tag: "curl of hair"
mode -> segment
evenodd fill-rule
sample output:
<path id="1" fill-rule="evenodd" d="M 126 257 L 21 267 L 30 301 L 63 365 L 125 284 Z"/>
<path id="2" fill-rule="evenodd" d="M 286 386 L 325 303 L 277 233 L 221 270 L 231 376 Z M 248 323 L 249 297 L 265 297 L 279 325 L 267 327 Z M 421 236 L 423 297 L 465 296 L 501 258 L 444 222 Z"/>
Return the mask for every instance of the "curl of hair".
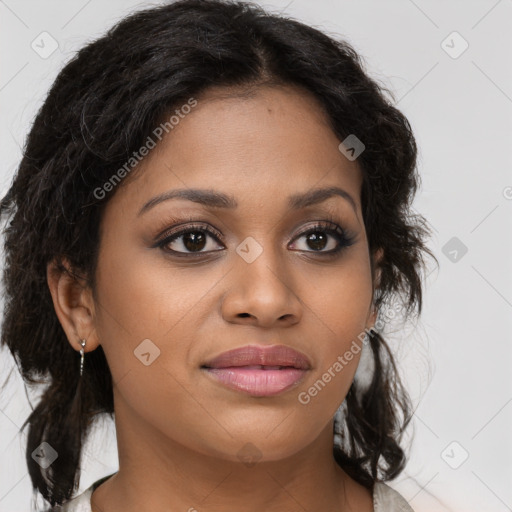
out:
<path id="1" fill-rule="evenodd" d="M 71 347 L 55 313 L 47 281 L 47 264 L 55 262 L 54 272 L 68 272 L 95 292 L 95 274 L 100 238 L 99 228 L 105 203 L 138 169 L 101 200 L 94 193 L 142 146 L 155 128 L 176 108 L 213 87 L 255 88 L 261 85 L 294 85 L 315 97 L 340 141 L 354 133 L 366 146 L 357 161 L 363 173 L 362 206 L 370 253 L 382 248 L 381 275 L 375 303 L 378 308 L 388 296 L 403 295 L 408 311 L 421 310 L 423 253 L 432 255 L 423 242 L 429 231 L 422 217 L 408 215 L 418 183 L 415 142 L 409 123 L 384 95 L 385 89 L 366 74 L 360 56 L 347 42 L 338 40 L 290 18 L 272 14 L 251 3 L 216 0 L 182 0 L 130 14 L 100 38 L 84 46 L 61 70 L 36 116 L 23 149 L 23 155 L 11 185 L 0 204 L 0 214 L 7 224 L 4 230 L 5 265 L 3 275 L 5 297 L 0 344 L 8 347 L 26 384 L 47 385 L 38 404 L 22 427 L 29 426 L 26 460 L 33 485 L 52 506 L 69 499 L 78 486 L 81 449 L 94 418 L 101 413 L 113 414 L 112 378 L 101 346 L 87 355 L 83 378 L 78 379 L 78 353 Z M 370 336 L 376 370 L 370 387 L 359 402 L 353 387 L 347 395 L 349 443 L 345 446 L 334 446 L 334 457 L 355 479 L 370 488 L 375 480 L 394 478 L 404 466 L 404 453 L 398 441 L 410 413 L 407 397 L 399 381 L 392 356 L 380 335 Z M 58 452 L 58 458 L 45 470 L 30 455 L 44 440 Z"/>

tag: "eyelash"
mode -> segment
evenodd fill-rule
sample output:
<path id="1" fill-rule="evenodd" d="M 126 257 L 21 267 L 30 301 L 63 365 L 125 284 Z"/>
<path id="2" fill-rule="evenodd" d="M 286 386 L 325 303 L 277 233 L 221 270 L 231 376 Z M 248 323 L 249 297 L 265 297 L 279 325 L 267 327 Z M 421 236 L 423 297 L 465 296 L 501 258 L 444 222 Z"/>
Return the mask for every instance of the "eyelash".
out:
<path id="1" fill-rule="evenodd" d="M 292 241 L 295 241 L 305 236 L 319 231 L 324 232 L 334 237 L 338 242 L 338 248 L 327 251 L 316 251 L 312 250 L 303 252 L 321 255 L 325 258 L 334 258 L 346 248 L 352 245 L 355 241 L 355 237 L 348 231 L 343 229 L 336 224 L 335 220 L 332 216 L 328 216 L 325 220 L 316 222 L 315 224 L 297 235 Z M 223 234 L 211 227 L 195 223 L 192 218 L 189 218 L 190 224 L 176 232 L 174 226 L 162 234 L 163 238 L 156 242 L 153 246 L 160 248 L 166 252 L 178 257 L 192 258 L 214 252 L 221 251 L 191 252 L 183 252 L 166 249 L 165 246 L 178 239 L 183 235 L 194 231 L 205 232 L 219 242 L 223 239 Z"/>

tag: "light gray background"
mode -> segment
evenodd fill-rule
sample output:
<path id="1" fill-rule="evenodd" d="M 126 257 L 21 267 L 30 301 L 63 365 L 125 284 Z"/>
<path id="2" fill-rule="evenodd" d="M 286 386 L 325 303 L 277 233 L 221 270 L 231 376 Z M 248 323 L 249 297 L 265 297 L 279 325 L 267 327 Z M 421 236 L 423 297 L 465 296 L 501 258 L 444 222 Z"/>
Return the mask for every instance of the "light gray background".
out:
<path id="1" fill-rule="evenodd" d="M 423 184 L 414 204 L 415 209 L 427 217 L 435 232 L 430 244 L 440 262 L 440 269 L 431 271 L 426 282 L 424 314 L 416 324 L 389 326 L 389 337 L 417 409 L 408 438 L 412 439 L 409 462 L 402 476 L 392 483 L 410 502 L 416 512 L 471 511 L 501 512 L 512 509 L 512 385 L 510 372 L 512 300 L 511 243 L 512 223 L 511 123 L 512 119 L 512 29 L 512 0 L 458 1 L 395 0 L 391 1 L 306 0 L 259 2 L 275 12 L 281 11 L 351 42 L 365 59 L 369 73 L 394 91 L 397 105 L 411 121 L 420 149 L 419 167 Z M 1 188 L 11 181 L 32 119 L 58 71 L 84 43 L 100 35 L 116 21 L 132 11 L 151 4 L 124 0 L 89 0 L 47 1 L 0 0 L 0 98 Z M 21 380 L 16 376 L 0 399 L 0 512 L 28 512 L 31 488 L 24 457 L 24 435 L 16 435 L 30 410 Z M 85 450 L 80 490 L 117 469 L 117 451 L 112 423 L 101 423 Z M 59 48 L 46 59 L 30 48 L 45 30 L 58 42 Z M 449 242 L 454 236 L 469 249 L 454 262 Z M 0 356 L 1 377 L 12 368 L 11 356 L 4 352 Z M 452 32 L 456 31 L 470 46 L 459 56 L 465 42 Z"/>

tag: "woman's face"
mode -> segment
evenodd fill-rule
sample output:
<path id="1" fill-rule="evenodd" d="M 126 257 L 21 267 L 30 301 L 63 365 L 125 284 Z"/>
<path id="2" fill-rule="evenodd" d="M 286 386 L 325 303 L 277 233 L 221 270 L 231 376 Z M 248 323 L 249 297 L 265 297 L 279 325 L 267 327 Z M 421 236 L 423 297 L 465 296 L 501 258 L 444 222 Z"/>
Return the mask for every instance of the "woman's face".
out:
<path id="1" fill-rule="evenodd" d="M 349 389 L 358 363 L 361 332 L 374 324 L 370 261 L 360 202 L 362 175 L 355 161 L 349 161 L 338 149 L 340 141 L 331 131 L 316 101 L 296 88 L 261 88 L 247 97 L 223 97 L 227 89 L 210 90 L 141 163 L 136 175 L 129 177 L 108 202 L 102 221 L 94 322 L 95 333 L 106 354 L 114 382 L 116 416 L 124 418 L 141 435 L 158 434 L 197 452 L 236 461 L 253 449 L 260 460 L 276 460 L 291 455 L 315 440 L 331 421 Z M 307 370 L 246 368 L 214 372 L 202 367 L 221 353 L 249 345 L 266 348 L 281 344 L 303 354 L 311 366 Z M 229 200 L 204 201 L 196 190 L 226 196 Z M 180 190 L 191 196 L 154 201 L 156 197 Z M 315 191 L 335 187 L 344 191 L 340 194 L 310 195 Z M 227 386 L 218 375 L 239 383 L 240 389 Z M 186 227 L 187 233 L 169 238 Z"/>

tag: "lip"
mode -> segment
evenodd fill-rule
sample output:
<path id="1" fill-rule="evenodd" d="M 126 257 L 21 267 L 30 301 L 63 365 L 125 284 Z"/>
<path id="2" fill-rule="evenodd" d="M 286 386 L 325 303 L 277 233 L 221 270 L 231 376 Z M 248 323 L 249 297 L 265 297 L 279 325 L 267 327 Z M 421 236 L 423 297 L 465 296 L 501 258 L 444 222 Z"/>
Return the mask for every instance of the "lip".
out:
<path id="1" fill-rule="evenodd" d="M 217 381 L 229 388 L 255 396 L 274 396 L 296 386 L 311 368 L 311 363 L 305 355 L 285 345 L 264 346 L 248 345 L 243 347 L 225 352 L 203 364 L 200 368 Z"/>
<path id="2" fill-rule="evenodd" d="M 283 366 L 306 370 L 312 368 L 309 359 L 303 354 L 285 345 L 262 346 L 254 345 L 248 345 L 225 352 L 203 364 L 203 366 L 210 368 L 221 368 L 247 366 L 253 365 L 272 366 Z"/>

